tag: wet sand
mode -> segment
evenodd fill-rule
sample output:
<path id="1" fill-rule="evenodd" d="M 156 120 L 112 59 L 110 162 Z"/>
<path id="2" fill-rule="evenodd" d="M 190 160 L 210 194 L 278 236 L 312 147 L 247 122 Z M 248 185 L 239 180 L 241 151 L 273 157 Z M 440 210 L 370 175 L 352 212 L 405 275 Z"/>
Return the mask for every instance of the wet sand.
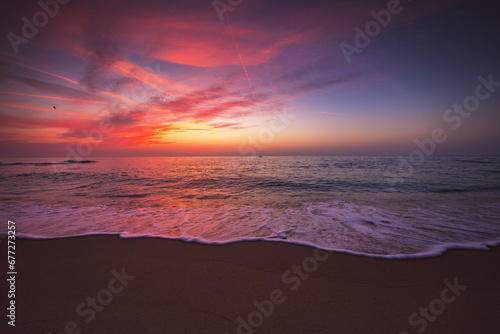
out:
<path id="1" fill-rule="evenodd" d="M 500 333 L 500 285 L 500 247 L 487 251 L 465 250 L 451 250 L 440 256 L 425 259 L 389 260 L 320 251 L 308 247 L 278 242 L 246 242 L 216 246 L 153 238 L 121 239 L 117 236 L 88 236 L 74 238 L 47 240 L 16 239 L 16 327 L 7 326 L 7 333 L 271 333 L 294 333 L 305 334 L 338 333 Z M 0 286 L 4 295 L 8 289 L 5 279 Z M 2 308 L 6 314 L 7 298 L 2 298 Z M 1 248 L 5 249 L 6 241 L 2 239 Z"/>

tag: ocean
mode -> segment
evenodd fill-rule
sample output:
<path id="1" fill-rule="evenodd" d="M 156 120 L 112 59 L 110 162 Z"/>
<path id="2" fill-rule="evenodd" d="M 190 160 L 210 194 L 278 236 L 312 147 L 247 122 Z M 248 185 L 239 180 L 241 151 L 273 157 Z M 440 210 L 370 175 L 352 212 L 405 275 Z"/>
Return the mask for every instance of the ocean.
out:
<path id="1" fill-rule="evenodd" d="M 388 258 L 423 257 L 437 255 L 450 248 L 482 248 L 500 244 L 500 157 L 429 157 L 420 165 L 409 168 L 393 157 L 169 157 L 147 158 L 94 158 L 95 162 L 84 163 L 54 159 L 0 159 L 0 233 L 7 234 L 7 219 L 16 222 L 16 236 L 45 239 L 97 234 L 119 234 L 122 238 L 141 237 L 156 237 L 211 244 L 221 244 L 245 240 L 262 240 L 303 244 L 334 251 Z"/>

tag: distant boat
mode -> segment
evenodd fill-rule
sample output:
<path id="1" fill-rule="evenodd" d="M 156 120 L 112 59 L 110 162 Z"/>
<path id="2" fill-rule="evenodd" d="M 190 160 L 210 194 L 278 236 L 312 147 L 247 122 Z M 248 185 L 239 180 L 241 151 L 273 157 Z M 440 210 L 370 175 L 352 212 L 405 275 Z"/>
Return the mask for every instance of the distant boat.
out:
<path id="1" fill-rule="evenodd" d="M 257 157 L 262 158 L 262 156 L 260 155 Z"/>

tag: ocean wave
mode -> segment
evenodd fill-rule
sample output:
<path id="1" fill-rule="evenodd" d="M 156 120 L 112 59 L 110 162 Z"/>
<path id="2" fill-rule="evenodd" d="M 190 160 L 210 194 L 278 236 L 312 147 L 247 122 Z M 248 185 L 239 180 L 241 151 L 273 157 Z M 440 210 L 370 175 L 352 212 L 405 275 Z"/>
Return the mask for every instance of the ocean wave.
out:
<path id="1" fill-rule="evenodd" d="M 500 207 L 490 204 L 476 204 L 473 209 L 460 205 L 437 206 L 431 209 L 391 210 L 341 201 L 303 203 L 299 206 L 283 208 L 262 207 L 251 205 L 234 206 L 226 205 L 215 207 L 201 203 L 195 207 L 152 206 L 134 209 L 120 209 L 102 205 L 84 208 L 74 207 L 42 206 L 29 203 L 5 203 L 5 209 L 0 215 L 1 220 L 15 215 L 23 218 L 16 221 L 20 236 L 47 239 L 96 234 L 117 234 L 124 238 L 153 237 L 182 240 L 207 244 L 223 244 L 253 240 L 278 241 L 310 246 L 332 251 L 375 257 L 392 258 L 421 257 L 437 255 L 451 248 L 464 248 L 485 249 L 500 242 Z M 0 234 L 8 231 L 0 229 Z"/>
<path id="2" fill-rule="evenodd" d="M 74 160 L 65 160 L 67 161 L 57 162 L 22 162 L 2 163 L 0 161 L 0 167 L 5 166 L 24 166 L 22 165 L 31 166 L 48 166 L 57 165 L 76 164 L 80 164 L 95 163 L 98 161 L 90 160 L 80 160 L 82 161 Z"/>
<path id="3" fill-rule="evenodd" d="M 434 193 L 454 193 L 473 192 L 479 192 L 484 191 L 499 190 L 500 188 L 500 187 L 495 186 L 496 187 L 471 188 L 446 188 L 434 190 L 431 191 Z"/>

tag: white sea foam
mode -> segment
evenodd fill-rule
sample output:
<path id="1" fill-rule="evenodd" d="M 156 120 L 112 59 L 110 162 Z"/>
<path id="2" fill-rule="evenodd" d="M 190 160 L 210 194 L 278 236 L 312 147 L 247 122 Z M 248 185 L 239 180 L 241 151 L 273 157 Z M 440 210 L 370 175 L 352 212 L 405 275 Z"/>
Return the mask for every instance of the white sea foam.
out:
<path id="1" fill-rule="evenodd" d="M 484 248 L 500 241 L 500 157 L 465 158 L 459 157 L 429 157 L 423 167 L 402 182 L 389 186 L 384 174 L 395 160 L 389 157 L 271 157 L 250 160 L 240 157 L 181 158 L 103 158 L 92 164 L 70 164 L 44 159 L 0 160 L 0 221 L 15 220 L 18 235 L 37 238 L 55 238 L 94 234 L 118 234 L 125 238 L 145 236 L 167 238 L 212 244 L 251 240 L 262 240 L 303 244 L 330 250 L 382 257 L 408 257 L 437 255 L 449 248 Z M 6 224 L 0 224 L 0 232 L 6 233 Z"/>
<path id="2" fill-rule="evenodd" d="M 287 208 L 260 207 L 247 205 L 237 206 L 224 205 L 216 207 L 148 207 L 126 210 L 106 206 L 76 207 L 41 205 L 19 202 L 6 205 L 0 216 L 2 220 L 15 220 L 18 236 L 41 239 L 100 234 L 117 234 L 124 238 L 157 237 L 209 244 L 221 244 L 251 240 L 263 240 L 275 242 L 286 242 L 311 246 L 333 251 L 376 257 L 392 258 L 425 257 L 438 255 L 451 248 L 481 249 L 500 244 L 500 209 L 493 205 L 476 205 L 475 210 L 459 205 L 438 205 L 433 210 L 417 208 L 407 211 L 389 210 L 376 207 L 338 201 L 308 203 Z"/>

